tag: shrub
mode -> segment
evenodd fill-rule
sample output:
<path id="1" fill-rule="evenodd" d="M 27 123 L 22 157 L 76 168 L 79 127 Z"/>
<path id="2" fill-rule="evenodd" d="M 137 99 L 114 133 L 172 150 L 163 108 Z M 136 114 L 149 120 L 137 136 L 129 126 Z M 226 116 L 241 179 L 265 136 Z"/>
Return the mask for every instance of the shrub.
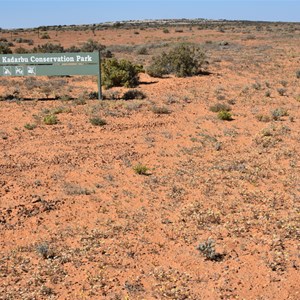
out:
<path id="1" fill-rule="evenodd" d="M 153 106 L 152 108 L 152 112 L 156 114 L 169 114 L 172 112 L 165 106 Z"/>
<path id="2" fill-rule="evenodd" d="M 300 70 L 296 71 L 296 76 L 299 80 L 300 78 Z"/>
<path id="3" fill-rule="evenodd" d="M 35 53 L 54 53 L 56 52 L 60 53 L 64 52 L 64 47 L 59 44 L 45 43 L 47 44 L 39 45 L 36 47 L 34 47 L 32 51 Z"/>
<path id="4" fill-rule="evenodd" d="M 261 122 L 270 122 L 271 120 L 269 116 L 267 115 L 260 114 L 256 116 L 256 119 Z"/>
<path id="5" fill-rule="evenodd" d="M 163 33 L 167 33 L 165 34 L 169 33 L 169 30 L 166 28 L 164 28 L 163 31 Z"/>
<path id="6" fill-rule="evenodd" d="M 39 254 L 45 259 L 52 259 L 56 256 L 53 248 L 52 250 L 47 243 L 41 243 L 36 246 L 36 250 L 38 254 Z"/>
<path id="7" fill-rule="evenodd" d="M 88 99 L 95 100 L 93 99 L 98 99 L 98 92 L 93 91 L 95 92 L 90 92 L 88 95 Z"/>
<path id="8" fill-rule="evenodd" d="M 46 32 L 42 34 L 41 39 L 50 39 L 50 37 L 48 33 Z"/>
<path id="9" fill-rule="evenodd" d="M 117 86 L 134 87 L 138 85 L 139 79 L 138 73 L 142 71 L 142 66 L 133 64 L 129 61 L 124 59 L 118 61 L 116 58 L 107 59 L 101 64 L 102 75 L 102 83 L 105 88 L 109 88 Z"/>
<path id="10" fill-rule="evenodd" d="M 207 260 L 216 261 L 221 261 L 224 255 L 221 254 L 216 252 L 215 247 L 215 242 L 213 239 L 209 239 L 200 244 L 196 249 L 200 251 L 205 257 Z"/>
<path id="11" fill-rule="evenodd" d="M 43 120 L 45 121 L 43 122 L 47 125 L 54 125 L 58 123 L 58 119 L 56 115 L 50 114 L 51 115 L 46 115 Z"/>
<path id="12" fill-rule="evenodd" d="M 28 123 L 24 125 L 24 129 L 25 128 L 29 130 L 32 130 L 36 128 L 36 124 L 30 124 Z"/>
<path id="13" fill-rule="evenodd" d="M 16 48 L 14 52 L 17 54 L 25 54 L 29 52 L 24 48 L 22 47 L 17 47 L 19 48 Z"/>
<path id="14" fill-rule="evenodd" d="M 143 175 L 147 175 L 149 170 L 148 167 L 144 166 L 146 165 L 139 164 L 137 165 L 133 168 L 136 174 Z"/>
<path id="15" fill-rule="evenodd" d="M 107 124 L 107 122 L 105 120 L 98 117 L 92 117 L 94 118 L 90 118 L 90 123 L 95 126 L 103 126 Z"/>
<path id="16" fill-rule="evenodd" d="M 288 113 L 286 109 L 282 108 L 278 108 L 276 109 L 272 111 L 271 112 L 272 118 L 274 121 L 278 121 L 282 118 L 280 117 L 287 116 L 288 116 Z"/>
<path id="17" fill-rule="evenodd" d="M 11 54 L 12 52 L 12 51 L 7 44 L 3 43 L 0 43 L 0 54 Z"/>
<path id="18" fill-rule="evenodd" d="M 146 98 L 146 95 L 142 92 L 138 90 L 134 89 L 133 90 L 129 90 L 124 93 L 122 97 L 122 99 L 126 100 L 139 99 L 141 100 Z"/>
<path id="19" fill-rule="evenodd" d="M 147 71 L 150 76 L 157 77 L 161 77 L 167 74 L 174 74 L 178 77 L 184 77 L 191 76 L 199 74 L 205 62 L 205 53 L 198 47 L 186 44 L 180 44 L 168 53 L 163 52 L 160 56 L 153 57 L 152 62 Z"/>
<path id="20" fill-rule="evenodd" d="M 95 41 L 91 39 L 90 39 L 82 45 L 81 50 L 81 51 L 85 52 L 102 51 L 107 47 L 103 45 L 102 45 L 96 41 Z"/>
<path id="21" fill-rule="evenodd" d="M 282 88 L 278 88 L 277 91 L 278 92 L 280 96 L 284 96 L 287 90 L 288 89 Z"/>
<path id="22" fill-rule="evenodd" d="M 138 48 L 136 53 L 140 55 L 148 55 L 149 54 L 148 51 L 147 47 L 143 46 L 142 46 Z"/>
<path id="23" fill-rule="evenodd" d="M 230 112 L 226 111 L 222 111 L 224 110 L 220 111 L 219 110 L 218 117 L 220 120 L 224 120 L 228 121 L 232 120 L 232 116 Z"/>

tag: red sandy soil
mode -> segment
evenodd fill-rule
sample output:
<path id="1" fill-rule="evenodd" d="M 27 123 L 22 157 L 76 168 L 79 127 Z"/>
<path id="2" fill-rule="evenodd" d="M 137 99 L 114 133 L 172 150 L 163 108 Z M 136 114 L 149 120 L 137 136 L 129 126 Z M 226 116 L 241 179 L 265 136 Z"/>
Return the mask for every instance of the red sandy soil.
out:
<path id="1" fill-rule="evenodd" d="M 170 77 L 159 79 L 141 73 L 138 89 L 148 97 L 144 100 L 88 100 L 83 93 L 97 90 L 96 78 L 90 77 L 63 78 L 63 87 L 52 91 L 50 97 L 58 93 L 81 97 L 79 101 L 69 100 L 35 100 L 46 96 L 37 88 L 28 91 L 22 79 L 0 79 L 0 92 L 2 96 L 18 90 L 20 97 L 34 99 L 26 101 L 0 101 L 0 299 L 285 299 L 299 299 L 300 238 L 299 217 L 300 201 L 299 154 L 300 128 L 299 124 L 300 82 L 295 73 L 300 69 L 300 27 L 296 24 L 293 33 L 288 32 L 289 27 L 284 24 L 256 32 L 255 27 L 226 29 L 224 33 L 212 30 L 185 29 L 181 34 L 171 29 L 168 35 L 160 29 L 131 30 L 119 29 L 91 32 L 49 32 L 51 43 L 59 42 L 65 47 L 82 43 L 90 37 L 106 45 L 136 45 L 166 42 L 173 44 L 184 41 L 203 43 L 210 63 L 209 75 L 186 78 Z M 136 62 L 149 64 L 152 54 L 161 52 L 163 48 L 151 48 L 148 55 L 117 52 L 115 56 L 129 58 Z M 232 121 L 219 120 L 211 108 L 216 102 L 231 106 Z M 196 248 L 210 238 L 215 241 L 210 256 Z M 43 121 L 44 115 L 56 113 L 58 124 L 46 125 Z M 91 124 L 90 119 L 96 116 L 106 120 L 108 125 L 99 127 Z M 115 88 L 105 91 L 106 98 L 122 93 L 128 89 Z M 22 33 L 22 37 L 35 39 L 34 46 L 45 43 L 30 32 Z M 60 86 L 59 79 L 37 78 L 38 83 L 52 82 L 54 86 Z M 148 168 L 147 174 L 139 175 L 134 170 L 138 163 Z M 153 106 L 168 108 L 169 114 L 156 114 Z M 280 111 L 282 116 L 276 119 L 274 110 Z M 33 130 L 25 128 L 26 124 L 35 124 Z M 280 88 L 286 89 L 284 95 L 277 93 Z M 228 46 L 218 45 L 227 40 Z"/>

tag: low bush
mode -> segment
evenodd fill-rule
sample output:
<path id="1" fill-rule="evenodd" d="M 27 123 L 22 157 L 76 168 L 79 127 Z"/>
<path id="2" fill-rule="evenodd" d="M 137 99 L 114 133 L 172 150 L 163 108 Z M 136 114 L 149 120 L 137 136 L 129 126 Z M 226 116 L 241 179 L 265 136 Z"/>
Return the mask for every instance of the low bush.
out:
<path id="1" fill-rule="evenodd" d="M 140 164 L 137 165 L 133 168 L 136 174 L 143 175 L 147 175 L 149 170 L 149 168 L 144 165 Z"/>
<path id="2" fill-rule="evenodd" d="M 152 112 L 156 114 L 171 114 L 171 113 L 170 109 L 165 106 L 153 106 L 152 108 Z"/>
<path id="3" fill-rule="evenodd" d="M 198 47 L 192 45 L 186 44 L 180 44 L 168 53 L 163 52 L 160 56 L 153 57 L 152 62 L 147 71 L 148 74 L 153 77 L 161 77 L 168 74 L 174 74 L 178 77 L 186 77 L 196 75 L 200 73 L 202 68 L 206 63 L 205 59 L 206 57 L 204 52 Z"/>
<path id="4" fill-rule="evenodd" d="M 47 44 L 39 45 L 36 47 L 32 48 L 32 52 L 37 53 L 56 53 L 56 52 L 60 53 L 64 52 L 64 47 L 59 44 L 45 43 Z"/>
<path id="5" fill-rule="evenodd" d="M 9 46 L 5 43 L 0 43 L 0 54 L 11 54 L 12 52 L 12 51 Z"/>
<path id="6" fill-rule="evenodd" d="M 219 110 L 218 117 L 221 121 L 222 120 L 231 121 L 232 120 L 232 116 L 230 112 L 221 110 L 220 112 Z"/>
<path id="7" fill-rule="evenodd" d="M 24 125 L 24 128 L 28 130 L 32 130 L 36 128 L 36 124 L 32 124 L 28 123 Z"/>
<path id="8" fill-rule="evenodd" d="M 139 99 L 141 100 L 146 98 L 146 95 L 142 92 L 138 90 L 134 89 L 133 90 L 129 90 L 124 93 L 122 97 L 122 99 L 127 100 Z"/>
<path id="9" fill-rule="evenodd" d="M 58 119 L 56 115 L 52 114 L 48 115 L 46 115 L 43 120 L 46 125 L 54 125 L 58 123 Z"/>
<path id="10" fill-rule="evenodd" d="M 50 37 L 48 33 L 46 32 L 42 34 L 40 38 L 43 39 L 50 39 Z"/>
<path id="11" fill-rule="evenodd" d="M 224 255 L 220 254 L 222 253 L 217 253 L 215 249 L 215 242 L 213 239 L 209 239 L 200 244 L 196 249 L 200 251 L 204 256 L 207 260 L 216 261 L 221 261 Z"/>
<path id="12" fill-rule="evenodd" d="M 102 74 L 102 83 L 104 87 L 108 89 L 112 87 L 120 86 L 129 87 L 134 87 L 138 85 L 139 81 L 139 72 L 142 72 L 143 68 L 141 65 L 136 65 L 125 59 L 118 60 L 114 58 L 104 60 L 101 66 Z"/>
<path id="13" fill-rule="evenodd" d="M 90 118 L 90 123 L 95 126 L 103 126 L 107 124 L 107 122 L 103 119 L 102 119 L 99 117 L 92 117 L 94 118 Z"/>

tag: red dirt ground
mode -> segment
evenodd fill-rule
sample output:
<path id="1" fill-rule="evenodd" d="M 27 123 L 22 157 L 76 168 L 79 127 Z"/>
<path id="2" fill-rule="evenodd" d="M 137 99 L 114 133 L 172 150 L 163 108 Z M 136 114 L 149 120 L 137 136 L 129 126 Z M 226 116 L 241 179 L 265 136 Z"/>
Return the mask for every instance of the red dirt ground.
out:
<path id="1" fill-rule="evenodd" d="M 291 25 L 283 24 L 257 31 L 255 27 L 226 28 L 224 33 L 217 30 L 200 30 L 183 27 L 183 32 L 175 32 L 173 27 L 167 35 L 160 29 L 111 29 L 97 32 L 85 31 L 59 32 L 49 31 L 51 43 L 59 42 L 65 47 L 82 43 L 92 38 L 107 46 L 119 58 L 124 57 L 147 66 L 152 56 L 182 41 L 202 44 L 210 62 L 209 75 L 186 78 L 170 77 L 159 79 L 141 73 L 138 89 L 148 97 L 144 100 L 108 100 L 113 96 L 121 94 L 128 89 L 118 88 L 104 91 L 107 101 L 86 100 L 86 93 L 97 89 L 96 77 L 79 77 L 58 79 L 36 78 L 36 84 L 52 83 L 50 98 L 58 94 L 79 97 L 79 101 L 71 100 L 37 100 L 45 97 L 42 88 L 36 87 L 29 90 L 23 79 L 0 79 L 0 96 L 17 93 L 21 98 L 34 98 L 27 101 L 0 101 L 0 299 L 287 299 L 299 299 L 300 238 L 299 217 L 300 202 L 299 155 L 300 129 L 299 125 L 300 81 L 295 74 L 300 68 L 300 27 L 297 23 L 291 34 Z M 231 106 L 232 121 L 221 121 L 210 108 L 217 102 Z M 130 51 L 113 51 L 115 45 L 146 46 L 150 55 L 139 55 L 133 46 Z M 210 253 L 201 251 L 196 247 L 210 239 L 215 240 Z M 59 124 L 47 125 L 42 121 L 46 114 L 56 114 Z M 96 116 L 107 120 L 107 125 L 99 127 L 90 124 L 90 118 Z M 31 32 L 24 32 L 21 37 L 34 39 L 34 45 L 46 43 Z M 148 167 L 147 175 L 139 175 L 134 170 L 138 164 Z M 153 106 L 168 108 L 168 114 L 155 113 Z M 32 130 L 25 128 L 26 124 L 34 125 Z M 149 47 L 164 42 L 169 45 Z M 282 96 L 277 90 L 285 88 Z M 228 45 L 219 45 L 226 40 Z"/>

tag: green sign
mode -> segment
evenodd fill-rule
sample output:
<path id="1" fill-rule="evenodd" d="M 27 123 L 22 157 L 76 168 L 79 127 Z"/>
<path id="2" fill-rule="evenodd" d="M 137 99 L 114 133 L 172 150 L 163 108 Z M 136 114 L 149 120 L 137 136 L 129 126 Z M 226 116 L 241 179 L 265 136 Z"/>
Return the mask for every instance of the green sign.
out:
<path id="1" fill-rule="evenodd" d="M 80 52 L 78 53 L 54 53 L 32 54 L 4 54 L 0 55 L 0 76 L 10 77 L 13 76 L 49 76 L 72 75 L 98 75 L 98 91 L 99 99 L 102 99 L 101 82 L 100 53 L 98 52 Z"/>

